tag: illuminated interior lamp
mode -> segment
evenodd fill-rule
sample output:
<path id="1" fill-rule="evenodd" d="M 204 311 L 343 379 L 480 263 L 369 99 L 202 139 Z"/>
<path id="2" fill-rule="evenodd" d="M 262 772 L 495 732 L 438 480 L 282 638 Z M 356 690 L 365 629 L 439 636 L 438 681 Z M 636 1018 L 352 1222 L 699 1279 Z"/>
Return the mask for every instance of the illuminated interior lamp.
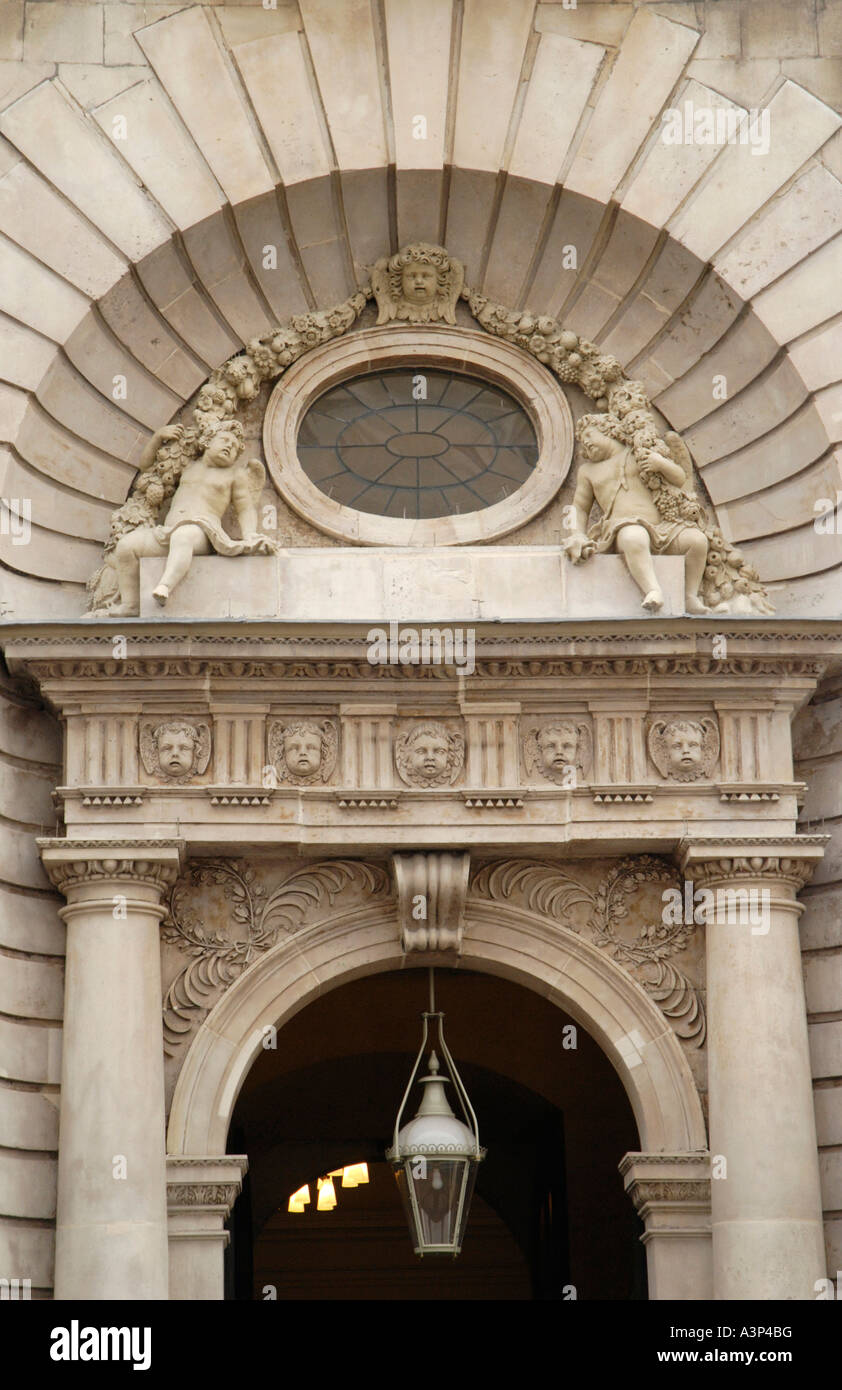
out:
<path id="1" fill-rule="evenodd" d="M 435 1010 L 433 973 L 430 969 L 430 1010 L 422 1014 L 423 1026 L 421 1046 L 395 1122 L 393 1146 L 385 1155 L 393 1166 L 416 1254 L 448 1254 L 454 1257 L 460 1253 L 478 1166 L 486 1154 L 480 1146 L 477 1119 L 444 1038 L 442 1013 Z M 401 1119 L 428 1043 L 429 1021 L 437 1022 L 438 1045 L 448 1073 L 439 1076 L 441 1065 L 435 1050 L 430 1049 L 427 1075 L 418 1079 L 424 1094 L 416 1116 L 401 1128 Z M 451 1083 L 465 1122 L 455 1116 L 444 1090 Z"/>
<path id="2" fill-rule="evenodd" d="M 305 1206 L 311 1202 L 309 1186 L 305 1184 L 293 1194 L 289 1197 L 288 1210 L 291 1213 L 295 1213 L 300 1214 L 304 1212 Z"/>
<path id="3" fill-rule="evenodd" d="M 334 1209 L 337 1205 L 337 1200 L 333 1181 L 331 1176 L 318 1179 L 318 1188 L 317 1211 L 329 1211 Z"/>
<path id="4" fill-rule="evenodd" d="M 346 1166 L 342 1172 L 342 1188 L 354 1188 L 360 1185 L 368 1184 L 370 1182 L 367 1162 L 362 1162 Z"/>

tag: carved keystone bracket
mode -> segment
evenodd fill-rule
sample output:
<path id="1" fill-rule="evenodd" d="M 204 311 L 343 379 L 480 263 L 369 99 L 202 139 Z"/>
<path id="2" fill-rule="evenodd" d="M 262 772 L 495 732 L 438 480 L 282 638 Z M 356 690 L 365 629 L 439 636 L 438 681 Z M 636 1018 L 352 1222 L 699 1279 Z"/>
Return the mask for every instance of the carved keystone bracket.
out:
<path id="1" fill-rule="evenodd" d="M 398 916 L 403 950 L 408 953 L 414 951 L 461 951 L 465 908 L 470 866 L 470 853 L 431 852 L 393 855 L 393 864 L 398 896 Z"/>

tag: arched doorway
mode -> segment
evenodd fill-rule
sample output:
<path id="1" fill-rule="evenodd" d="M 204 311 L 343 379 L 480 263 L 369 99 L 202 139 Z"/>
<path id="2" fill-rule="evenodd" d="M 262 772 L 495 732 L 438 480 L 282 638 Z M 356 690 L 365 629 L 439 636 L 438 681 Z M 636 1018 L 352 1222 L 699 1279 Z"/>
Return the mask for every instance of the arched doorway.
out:
<path id="1" fill-rule="evenodd" d="M 624 1180 L 640 1206 L 644 1222 L 650 1297 L 706 1297 L 710 1279 L 710 1239 L 703 1192 L 706 1137 L 699 1095 L 677 1037 L 644 990 L 606 954 L 534 909 L 468 900 L 459 973 L 473 971 L 524 987 L 534 1007 L 539 999 L 568 1016 L 592 1041 L 622 1085 L 635 1118 L 641 1151 L 628 1153 Z M 285 1029 L 300 1011 L 353 981 L 406 970 L 424 959 L 402 954 L 392 903 L 385 899 L 343 908 L 336 902 L 260 958 L 228 989 L 198 1029 L 178 1077 L 170 1113 L 168 1147 L 173 1163 L 213 1165 L 225 1152 L 236 1102 L 272 1028 Z M 222 1255 L 206 1243 L 204 1257 L 193 1251 L 193 1265 L 179 1263 L 180 1297 L 194 1297 L 190 1287 L 208 1287 L 216 1278 L 209 1266 Z M 411 1031 L 399 1048 L 413 1048 L 423 989 L 400 1009 L 401 1024 Z M 487 1057 L 471 1058 L 469 1049 L 462 1049 L 460 1060 L 494 1071 Z M 396 1072 L 395 1107 L 407 1069 L 404 1052 Z M 619 1142 L 612 1163 L 623 1158 Z"/>
<path id="2" fill-rule="evenodd" d="M 625 1193 L 616 1166 L 624 1153 L 639 1146 L 632 1108 L 616 1073 L 595 1041 L 556 1006 L 520 985 L 474 971 L 438 971 L 437 1002 L 447 1015 L 447 1034 L 478 1115 L 488 1156 L 481 1168 L 465 1245 L 459 1260 L 417 1259 L 412 1251 L 394 1180 L 383 1155 L 417 1046 L 418 1016 L 426 1001 L 425 971 L 409 970 L 354 981 L 311 1003 L 278 1033 L 276 1048 L 262 1050 L 244 1082 L 232 1118 L 228 1149 L 249 1154 L 249 1176 L 234 1215 L 228 1284 L 229 1297 L 284 1299 L 645 1299 L 645 1257 L 638 1237 L 643 1228 Z M 369 1165 L 370 1184 L 345 1192 L 337 1185 L 338 1205 L 333 1211 L 316 1211 L 316 1178 L 332 1169 L 363 1160 Z M 286 1211 L 288 1196 L 305 1183 L 310 1183 L 312 1201 L 301 1214 Z"/>

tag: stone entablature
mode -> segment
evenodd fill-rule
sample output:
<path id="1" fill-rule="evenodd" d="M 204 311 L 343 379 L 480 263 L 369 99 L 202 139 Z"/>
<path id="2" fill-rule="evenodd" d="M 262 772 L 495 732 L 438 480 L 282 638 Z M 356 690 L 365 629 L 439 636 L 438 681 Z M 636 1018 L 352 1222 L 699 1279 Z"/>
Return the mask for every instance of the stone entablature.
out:
<path id="1" fill-rule="evenodd" d="M 136 834 L 141 824 L 185 834 L 193 846 L 240 840 L 313 846 L 313 853 L 345 846 L 523 845 L 610 841 L 621 847 L 643 836 L 656 849 L 672 848 L 690 821 L 699 833 L 720 833 L 726 825 L 743 834 L 793 832 L 801 788 L 793 778 L 789 725 L 835 652 L 830 634 L 777 632 L 772 656 L 769 629 L 741 621 L 725 639 L 727 655 L 710 655 L 718 634 L 683 619 L 672 632 L 583 634 L 574 624 L 509 632 L 477 623 L 473 673 L 450 666 L 370 664 L 366 632 L 311 628 L 309 634 L 218 624 L 201 635 L 128 624 L 125 637 L 54 629 L 9 632 L 9 664 L 36 679 L 66 725 L 65 771 L 57 796 L 69 834 Z"/>

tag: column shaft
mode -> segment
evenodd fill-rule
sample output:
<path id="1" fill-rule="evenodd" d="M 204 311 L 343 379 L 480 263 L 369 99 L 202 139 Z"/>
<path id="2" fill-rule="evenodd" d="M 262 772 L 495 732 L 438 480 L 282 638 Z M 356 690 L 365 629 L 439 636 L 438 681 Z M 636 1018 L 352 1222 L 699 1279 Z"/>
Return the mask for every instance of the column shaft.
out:
<path id="1" fill-rule="evenodd" d="M 684 862 L 697 887 L 711 890 L 706 906 L 706 932 L 712 1217 L 715 1298 L 721 1299 L 815 1299 L 815 1281 L 824 1275 L 820 1188 L 805 1005 L 798 931 L 799 906 L 795 892 L 808 878 L 818 854 L 805 846 L 803 858 L 774 855 L 697 861 L 702 851 L 694 848 Z"/>
<path id="2" fill-rule="evenodd" d="M 168 1298 L 164 1091 L 159 930 L 163 891 L 178 873 L 178 851 L 144 849 L 149 858 L 129 857 L 121 846 L 119 859 L 81 859 L 79 849 L 43 847 L 46 868 L 66 896 L 67 947 L 58 1171 L 55 1293 L 57 1299 L 164 1299 Z"/>

